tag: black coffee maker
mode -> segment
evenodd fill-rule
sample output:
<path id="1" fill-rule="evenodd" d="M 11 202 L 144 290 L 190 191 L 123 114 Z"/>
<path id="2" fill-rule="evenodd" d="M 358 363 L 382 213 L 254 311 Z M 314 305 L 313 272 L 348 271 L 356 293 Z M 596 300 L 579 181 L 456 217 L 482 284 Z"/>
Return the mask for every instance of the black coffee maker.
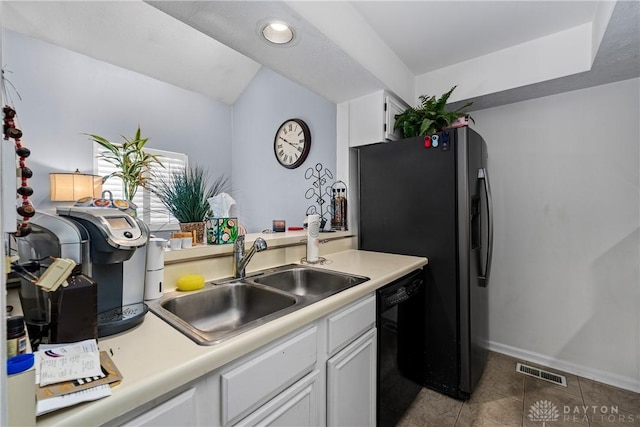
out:
<path id="1" fill-rule="evenodd" d="M 58 209 L 58 216 L 37 213 L 31 220 L 33 231 L 30 235 L 16 240 L 21 263 L 53 257 L 71 258 L 78 265 L 68 280 L 69 286 L 48 294 L 42 291 L 32 283 L 22 282 L 21 297 L 28 327 L 45 330 L 50 342 L 70 342 L 85 339 L 81 329 L 91 329 L 96 325 L 94 337 L 107 336 L 124 331 L 141 323 L 148 309 L 144 301 L 144 278 L 148 229 L 142 221 L 116 209 L 102 208 L 70 207 Z M 73 317 L 78 313 L 86 311 L 85 321 Z M 67 323 L 70 329 L 69 333 L 60 334 L 67 329 Z"/>

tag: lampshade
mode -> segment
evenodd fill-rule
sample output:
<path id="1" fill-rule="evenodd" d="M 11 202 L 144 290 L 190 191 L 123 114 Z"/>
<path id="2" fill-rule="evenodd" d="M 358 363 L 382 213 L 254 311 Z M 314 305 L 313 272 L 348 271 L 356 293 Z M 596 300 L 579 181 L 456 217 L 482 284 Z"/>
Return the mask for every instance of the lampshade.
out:
<path id="1" fill-rule="evenodd" d="M 102 178 L 96 175 L 82 174 L 77 169 L 75 173 L 50 173 L 50 197 L 51 201 L 76 201 L 83 197 L 87 197 L 100 198 L 102 190 Z"/>

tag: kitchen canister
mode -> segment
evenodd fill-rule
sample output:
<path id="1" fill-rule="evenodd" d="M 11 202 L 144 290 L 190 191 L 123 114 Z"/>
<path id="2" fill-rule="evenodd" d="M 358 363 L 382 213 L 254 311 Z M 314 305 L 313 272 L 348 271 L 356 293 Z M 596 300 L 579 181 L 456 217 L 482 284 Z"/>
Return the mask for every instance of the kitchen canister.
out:
<path id="1" fill-rule="evenodd" d="M 24 319 L 23 316 L 16 316 L 12 317 L 8 317 L 6 321 L 7 325 L 7 358 L 15 357 L 20 354 L 24 354 L 27 349 L 27 342 Z"/>

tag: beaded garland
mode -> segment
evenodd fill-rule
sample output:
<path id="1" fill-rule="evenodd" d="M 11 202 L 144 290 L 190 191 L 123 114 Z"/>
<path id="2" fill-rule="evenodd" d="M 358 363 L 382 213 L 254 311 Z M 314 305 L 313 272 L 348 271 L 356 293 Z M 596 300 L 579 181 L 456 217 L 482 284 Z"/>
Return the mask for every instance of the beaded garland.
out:
<path id="1" fill-rule="evenodd" d="M 22 219 L 18 221 L 17 228 L 15 234 L 16 237 L 23 237 L 31 233 L 32 229 L 30 224 L 28 223 L 29 219 L 35 215 L 35 209 L 28 198 L 33 194 L 33 189 L 29 187 L 27 181 L 33 174 L 31 169 L 26 166 L 26 159 L 30 154 L 30 150 L 22 145 L 22 131 L 15 126 L 15 121 L 16 113 L 15 109 L 8 105 L 3 106 L 4 137 L 5 141 L 12 139 L 14 140 L 16 154 L 19 160 L 19 166 L 18 170 L 20 175 L 21 183 L 17 190 L 17 194 L 21 197 L 22 201 L 21 205 L 17 207 L 17 213 Z"/>

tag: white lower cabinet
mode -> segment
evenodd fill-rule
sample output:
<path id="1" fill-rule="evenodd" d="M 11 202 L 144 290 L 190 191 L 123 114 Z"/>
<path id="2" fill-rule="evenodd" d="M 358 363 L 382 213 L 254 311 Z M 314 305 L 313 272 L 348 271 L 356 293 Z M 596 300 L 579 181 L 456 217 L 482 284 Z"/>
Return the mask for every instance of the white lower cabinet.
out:
<path id="1" fill-rule="evenodd" d="M 222 422 L 224 426 L 232 425 L 250 412 L 276 396 L 315 368 L 317 359 L 318 328 L 314 326 L 288 339 L 276 346 L 260 353 L 252 355 L 251 360 L 238 364 L 233 363 L 231 369 L 223 369 L 221 376 L 221 384 Z"/>
<path id="2" fill-rule="evenodd" d="M 244 356 L 194 381 L 186 391 L 150 402 L 111 423 L 120 424 L 121 420 L 129 420 L 123 425 L 132 426 L 229 426 L 351 426 L 373 426 L 376 422 L 376 354 L 375 295 L 372 294 L 309 324 L 294 332 Z"/>
<path id="3" fill-rule="evenodd" d="M 327 361 L 327 425 L 332 427 L 347 426 L 351 427 L 360 426 L 364 427 L 375 426 L 376 422 L 376 335 L 376 330 L 374 327 Z"/>
<path id="4" fill-rule="evenodd" d="M 267 403 L 247 417 L 240 421 L 236 426 L 280 426 L 303 427 L 313 427 L 319 425 L 319 407 L 318 402 L 320 398 L 318 391 L 318 380 L 321 373 L 316 370 Z"/>
<path id="5" fill-rule="evenodd" d="M 196 388 L 192 387 L 177 395 L 123 424 L 125 426 L 156 426 L 160 427 L 164 426 L 168 427 L 179 426 L 198 426 Z"/>

